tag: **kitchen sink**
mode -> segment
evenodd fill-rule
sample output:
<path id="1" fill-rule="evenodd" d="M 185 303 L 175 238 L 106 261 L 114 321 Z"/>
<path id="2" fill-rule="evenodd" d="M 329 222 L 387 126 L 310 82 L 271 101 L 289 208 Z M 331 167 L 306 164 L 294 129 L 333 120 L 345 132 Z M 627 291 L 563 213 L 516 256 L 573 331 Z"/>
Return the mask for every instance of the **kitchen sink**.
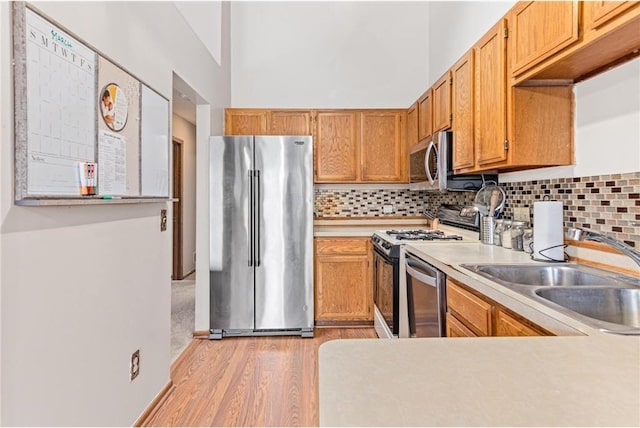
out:
<path id="1" fill-rule="evenodd" d="M 536 290 L 535 294 L 542 298 L 575 312 L 598 320 L 640 329 L 640 288 L 633 289 L 625 288 L 609 288 L 594 287 L 590 288 L 544 288 Z"/>
<path id="2" fill-rule="evenodd" d="M 462 267 L 537 301 L 579 321 L 609 333 L 640 335 L 640 278 L 575 263 L 558 264 L 554 263 L 542 263 L 540 264 L 463 264 Z"/>
<path id="3" fill-rule="evenodd" d="M 611 285 L 624 286 L 635 281 L 632 277 L 627 278 L 627 284 L 621 275 L 603 270 L 582 265 L 570 263 L 571 264 L 547 264 L 533 265 L 529 264 L 491 265 L 463 265 L 461 266 L 487 278 L 505 285 L 528 286 L 578 286 Z"/>

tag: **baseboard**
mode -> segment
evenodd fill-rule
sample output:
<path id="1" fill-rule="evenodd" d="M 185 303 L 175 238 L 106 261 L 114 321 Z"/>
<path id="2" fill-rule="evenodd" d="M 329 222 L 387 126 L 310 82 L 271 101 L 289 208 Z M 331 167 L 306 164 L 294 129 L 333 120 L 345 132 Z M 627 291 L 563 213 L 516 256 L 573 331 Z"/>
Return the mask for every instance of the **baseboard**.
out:
<path id="1" fill-rule="evenodd" d="M 315 328 L 370 328 L 374 326 L 374 321 L 315 321 Z"/>
<path id="2" fill-rule="evenodd" d="M 149 405 L 143 412 L 132 426 L 137 427 L 147 426 L 147 424 L 155 415 L 158 410 L 166 400 L 173 391 L 175 387 L 171 378 L 168 382 Z"/>
<path id="3" fill-rule="evenodd" d="M 196 339 L 205 339 L 209 338 L 210 332 L 207 330 L 201 330 L 199 331 L 194 331 L 193 334 L 193 338 Z"/>

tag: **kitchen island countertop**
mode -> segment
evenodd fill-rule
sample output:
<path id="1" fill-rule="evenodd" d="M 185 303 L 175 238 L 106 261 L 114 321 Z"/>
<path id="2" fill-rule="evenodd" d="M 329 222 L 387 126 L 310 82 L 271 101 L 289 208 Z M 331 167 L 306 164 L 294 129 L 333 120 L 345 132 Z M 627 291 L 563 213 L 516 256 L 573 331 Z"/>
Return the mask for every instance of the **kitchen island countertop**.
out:
<path id="1" fill-rule="evenodd" d="M 319 358 L 320 426 L 328 426 L 640 426 L 640 337 L 609 335 L 600 332 L 460 267 L 461 263 L 534 263 L 523 253 L 475 243 L 428 245 L 413 242 L 405 247 L 460 281 L 555 333 L 556 337 L 511 337 L 336 340 L 321 345 Z"/>

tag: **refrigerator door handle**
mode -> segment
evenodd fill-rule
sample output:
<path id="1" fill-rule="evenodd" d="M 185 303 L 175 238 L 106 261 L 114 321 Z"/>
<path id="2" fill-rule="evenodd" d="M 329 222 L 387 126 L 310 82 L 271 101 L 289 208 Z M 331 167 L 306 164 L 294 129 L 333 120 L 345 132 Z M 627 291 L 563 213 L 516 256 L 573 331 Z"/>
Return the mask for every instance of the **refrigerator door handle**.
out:
<path id="1" fill-rule="evenodd" d="M 261 232 L 260 228 L 261 212 L 261 189 L 260 170 L 255 170 L 255 178 L 256 176 L 255 189 L 256 194 L 255 203 L 255 210 L 257 211 L 257 215 L 255 212 L 255 222 L 256 226 L 255 231 L 256 234 L 254 240 L 256 241 L 255 246 L 255 265 L 256 267 L 260 266 L 261 262 L 260 255 L 260 238 Z"/>
<path id="2" fill-rule="evenodd" d="M 248 266 L 250 267 L 254 265 L 253 254 L 253 246 L 254 236 L 253 229 L 254 215 L 253 198 L 254 188 L 253 171 L 248 169 L 249 183 L 249 196 L 250 200 L 249 203 L 248 230 L 247 228 L 249 242 L 248 249 Z"/>

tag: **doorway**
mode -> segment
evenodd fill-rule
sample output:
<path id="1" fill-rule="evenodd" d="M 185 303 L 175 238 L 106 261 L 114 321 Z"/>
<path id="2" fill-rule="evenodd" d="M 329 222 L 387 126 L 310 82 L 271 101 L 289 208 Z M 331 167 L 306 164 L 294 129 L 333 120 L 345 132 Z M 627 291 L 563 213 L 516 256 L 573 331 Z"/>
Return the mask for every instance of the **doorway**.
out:
<path id="1" fill-rule="evenodd" d="M 183 166 L 183 141 L 174 137 L 172 147 L 173 153 L 173 183 L 172 196 L 174 200 L 173 205 L 173 255 L 172 280 L 183 280 L 183 222 L 182 218 L 183 210 L 182 172 Z"/>

